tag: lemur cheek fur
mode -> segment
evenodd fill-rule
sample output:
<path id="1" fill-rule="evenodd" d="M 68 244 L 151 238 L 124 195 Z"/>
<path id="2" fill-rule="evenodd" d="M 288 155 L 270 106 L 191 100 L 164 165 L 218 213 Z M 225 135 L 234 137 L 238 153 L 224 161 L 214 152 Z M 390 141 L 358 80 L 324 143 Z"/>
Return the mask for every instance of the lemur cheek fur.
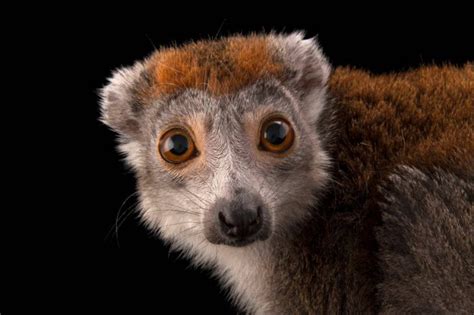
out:
<path id="1" fill-rule="evenodd" d="M 474 213 L 474 66 L 427 66 L 404 73 L 377 75 L 349 68 L 339 68 L 331 73 L 331 67 L 315 39 L 304 39 L 303 33 L 281 34 L 271 33 L 200 41 L 177 47 L 158 49 L 148 58 L 115 72 L 101 95 L 101 120 L 120 135 L 120 147 L 136 175 L 141 204 L 141 214 L 148 227 L 170 242 L 172 248 L 192 257 L 195 263 L 212 267 L 224 286 L 229 287 L 232 301 L 244 312 L 257 314 L 382 313 L 474 313 L 473 233 Z M 185 126 L 192 136 L 175 133 L 159 143 L 161 133 L 172 126 Z M 274 121 L 266 122 L 274 114 L 281 115 Z M 190 149 L 196 149 L 198 156 L 188 155 Z"/>

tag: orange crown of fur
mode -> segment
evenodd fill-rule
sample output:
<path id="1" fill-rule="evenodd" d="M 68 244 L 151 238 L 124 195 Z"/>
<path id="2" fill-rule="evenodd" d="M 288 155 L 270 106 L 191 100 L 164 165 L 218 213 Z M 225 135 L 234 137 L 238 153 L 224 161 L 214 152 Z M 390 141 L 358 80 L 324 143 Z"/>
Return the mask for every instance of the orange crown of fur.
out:
<path id="1" fill-rule="evenodd" d="M 147 73 L 152 82 L 150 89 L 146 91 L 144 96 L 159 96 L 173 93 L 188 88 L 205 90 L 213 95 L 220 95 L 232 93 L 260 79 L 267 77 L 280 77 L 283 72 L 283 64 L 271 48 L 269 39 L 263 36 L 253 35 L 251 36 L 237 36 L 221 39 L 217 41 L 210 40 L 194 42 L 178 48 L 168 48 L 159 50 L 150 57 L 146 64 Z"/>

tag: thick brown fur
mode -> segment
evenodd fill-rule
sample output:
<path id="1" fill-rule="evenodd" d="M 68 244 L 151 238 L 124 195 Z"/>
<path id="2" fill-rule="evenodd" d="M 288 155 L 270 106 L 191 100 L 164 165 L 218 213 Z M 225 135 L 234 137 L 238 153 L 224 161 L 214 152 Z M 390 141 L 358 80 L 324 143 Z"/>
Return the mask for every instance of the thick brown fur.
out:
<path id="1" fill-rule="evenodd" d="M 374 76 L 366 72 L 344 68 L 338 69 L 334 73 L 330 84 L 333 95 L 338 98 L 337 106 L 340 111 L 340 122 L 345 130 L 339 141 L 349 141 L 351 145 L 351 152 L 340 152 L 337 160 L 345 161 L 350 169 L 364 166 L 364 171 L 359 174 L 365 186 L 374 177 L 373 173 L 380 173 L 389 170 L 396 164 L 409 164 L 424 169 L 436 166 L 449 170 L 461 170 L 472 166 L 474 147 L 474 64 L 468 64 L 461 68 L 445 66 L 430 66 L 400 74 L 394 74 Z"/>
<path id="2" fill-rule="evenodd" d="M 274 299 L 280 308 L 290 313 L 375 313 L 381 310 L 381 305 L 388 305 L 382 299 L 391 297 L 379 295 L 377 288 L 385 279 L 379 257 L 380 248 L 375 236 L 375 228 L 382 226 L 380 203 L 386 198 L 379 188 L 404 164 L 430 174 L 439 169 L 454 175 L 474 171 L 474 67 L 470 63 L 462 67 L 446 66 L 429 66 L 398 74 L 374 75 L 363 71 L 340 67 L 333 74 L 329 86 L 333 101 L 321 118 L 320 123 L 322 131 L 332 130 L 332 138 L 326 144 L 334 163 L 332 173 L 333 181 L 323 199 L 314 209 L 314 219 L 301 227 L 301 231 L 290 238 L 288 246 L 282 246 L 275 256 L 273 284 L 275 288 Z M 428 290 L 420 286 L 419 290 Z M 472 216 L 472 199 L 470 211 Z"/>

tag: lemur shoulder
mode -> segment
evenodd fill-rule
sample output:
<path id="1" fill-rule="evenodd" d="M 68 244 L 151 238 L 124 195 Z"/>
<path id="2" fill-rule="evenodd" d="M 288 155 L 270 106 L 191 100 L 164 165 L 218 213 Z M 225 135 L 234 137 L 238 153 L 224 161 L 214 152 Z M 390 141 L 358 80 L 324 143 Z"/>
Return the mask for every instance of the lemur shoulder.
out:
<path id="1" fill-rule="evenodd" d="M 463 66 L 426 66 L 403 73 L 376 75 L 360 70 L 341 68 L 333 70 L 314 39 L 305 39 L 301 33 L 239 36 L 194 42 L 178 47 L 160 49 L 135 65 L 117 70 L 102 91 L 102 121 L 119 134 L 120 148 L 136 175 L 140 200 L 140 214 L 144 222 L 174 248 L 192 257 L 196 265 L 211 267 L 231 293 L 231 298 L 243 311 L 260 314 L 441 312 L 473 313 L 474 309 L 474 205 L 474 66 L 471 62 Z"/>

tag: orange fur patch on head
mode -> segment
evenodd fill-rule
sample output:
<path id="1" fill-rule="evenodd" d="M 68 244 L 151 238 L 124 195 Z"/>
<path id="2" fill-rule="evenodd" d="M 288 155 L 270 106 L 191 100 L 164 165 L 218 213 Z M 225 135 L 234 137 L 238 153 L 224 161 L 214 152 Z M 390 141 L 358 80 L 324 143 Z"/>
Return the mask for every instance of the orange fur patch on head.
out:
<path id="1" fill-rule="evenodd" d="M 180 48 L 171 48 L 160 50 L 153 54 L 149 60 L 147 66 L 152 82 L 151 91 L 147 91 L 148 96 L 158 96 L 175 93 L 187 88 L 193 88 L 206 91 L 213 95 L 220 95 L 232 93 L 265 77 L 279 77 L 283 71 L 283 65 L 277 59 L 270 48 L 269 40 L 263 36 L 254 35 L 246 37 L 238 36 L 226 38 L 216 41 L 201 41 L 188 44 Z"/>

